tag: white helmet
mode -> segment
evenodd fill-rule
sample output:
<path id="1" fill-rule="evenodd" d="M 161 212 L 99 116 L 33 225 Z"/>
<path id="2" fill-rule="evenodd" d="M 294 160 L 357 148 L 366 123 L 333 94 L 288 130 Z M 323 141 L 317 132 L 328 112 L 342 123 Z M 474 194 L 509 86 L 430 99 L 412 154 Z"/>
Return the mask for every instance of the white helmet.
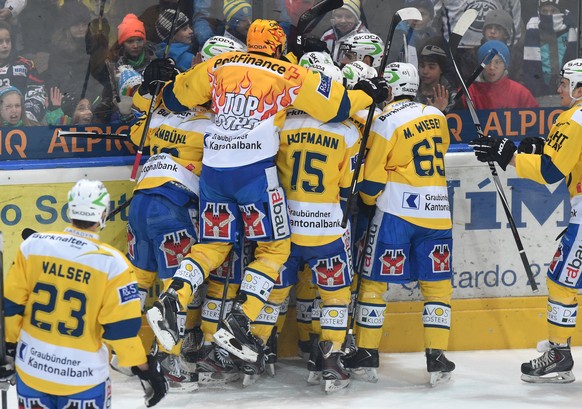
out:
<path id="1" fill-rule="evenodd" d="M 384 70 L 383 77 L 387 80 L 388 84 L 392 89 L 392 96 L 395 98 L 399 96 L 405 95 L 413 97 L 415 96 L 419 87 L 419 77 L 417 69 L 413 64 L 399 62 L 395 62 L 388 65 Z"/>
<path id="2" fill-rule="evenodd" d="M 321 73 L 335 81 L 339 82 L 343 84 L 343 78 L 342 71 L 337 66 L 332 63 L 330 64 L 318 63 L 307 67 L 307 68 L 313 71 L 316 71 Z"/>
<path id="3" fill-rule="evenodd" d="M 308 68 L 313 65 L 318 64 L 333 64 L 333 60 L 329 54 L 325 52 L 309 52 L 304 54 L 301 58 L 298 63 L 301 66 Z"/>
<path id="4" fill-rule="evenodd" d="M 582 58 L 569 61 L 565 63 L 561 71 L 560 75 L 564 78 L 569 80 L 569 94 L 572 99 L 577 100 L 577 99 L 573 97 L 573 92 L 582 82 Z"/>
<path id="5" fill-rule="evenodd" d="M 370 66 L 360 61 L 355 61 L 352 63 L 346 64 L 342 69 L 342 73 L 346 81 L 346 86 L 348 89 L 352 89 L 354 85 L 358 82 L 363 79 L 372 78 L 377 76 L 376 70 Z"/>
<path id="6" fill-rule="evenodd" d="M 371 33 L 357 33 L 347 37 L 340 46 L 340 50 L 339 57 L 341 62 L 344 56 L 352 62 L 356 60 L 360 61 L 364 61 L 364 57 L 369 56 L 371 59 L 371 66 L 379 69 L 384 51 L 384 44 L 382 40 L 378 35 Z"/>
<path id="7" fill-rule="evenodd" d="M 232 39 L 222 36 L 213 36 L 206 41 L 200 51 L 201 55 L 202 61 L 205 61 L 217 55 L 227 52 L 236 51 L 243 52 L 247 51 L 246 47 L 237 42 Z"/>
<path id="8" fill-rule="evenodd" d="M 93 222 L 99 222 L 101 228 L 105 227 L 105 223 L 109 210 L 110 196 L 102 182 L 95 180 L 95 181 L 84 179 L 80 179 L 68 193 L 68 215 L 71 220 L 79 220 Z"/>

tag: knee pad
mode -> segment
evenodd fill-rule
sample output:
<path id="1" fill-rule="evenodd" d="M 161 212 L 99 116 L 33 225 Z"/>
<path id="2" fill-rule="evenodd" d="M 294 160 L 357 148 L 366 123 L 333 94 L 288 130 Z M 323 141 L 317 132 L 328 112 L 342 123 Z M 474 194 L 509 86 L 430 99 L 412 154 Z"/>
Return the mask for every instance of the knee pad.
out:
<path id="1" fill-rule="evenodd" d="M 248 268 L 245 272 L 243 280 L 240 286 L 240 292 L 244 293 L 258 299 L 263 303 L 267 302 L 274 286 L 274 279 L 268 275 L 258 270 Z"/>
<path id="2" fill-rule="evenodd" d="M 453 290 L 451 280 L 447 280 L 431 281 L 419 281 L 420 287 L 421 292 L 423 296 L 425 302 L 432 302 L 443 303 L 449 305 L 451 301 L 452 295 Z"/>
<path id="3" fill-rule="evenodd" d="M 363 279 L 360 288 L 360 292 L 357 303 L 355 316 L 358 327 L 378 329 L 383 327 L 384 317 L 386 309 L 386 302 L 383 298 L 383 294 L 386 289 L 386 283 L 370 281 L 372 280 Z"/>

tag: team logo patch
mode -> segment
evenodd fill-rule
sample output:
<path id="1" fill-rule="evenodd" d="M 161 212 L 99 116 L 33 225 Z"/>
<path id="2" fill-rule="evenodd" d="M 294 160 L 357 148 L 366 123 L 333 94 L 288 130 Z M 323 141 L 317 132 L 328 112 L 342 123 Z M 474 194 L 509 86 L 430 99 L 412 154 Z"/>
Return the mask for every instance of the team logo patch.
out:
<path id="1" fill-rule="evenodd" d="M 404 271 L 404 268 L 406 257 L 403 249 L 387 249 L 384 253 L 380 258 L 380 260 L 382 267 L 380 274 L 383 275 L 402 275 Z"/>
<path id="2" fill-rule="evenodd" d="M 97 403 L 95 399 L 89 400 L 69 399 L 63 408 L 64 409 L 99 409 L 99 405 Z M 31 409 L 36 409 L 36 407 L 31 407 Z"/>
<path id="3" fill-rule="evenodd" d="M 242 214 L 242 218 L 244 223 L 245 233 L 245 237 L 254 238 L 261 238 L 267 236 L 264 220 L 266 216 L 265 213 L 261 212 L 253 203 L 249 205 L 241 206 L 240 207 Z"/>
<path id="4" fill-rule="evenodd" d="M 332 79 L 320 73 L 320 82 L 317 91 L 319 93 L 326 98 L 329 99 L 331 91 L 332 83 Z"/>
<path id="5" fill-rule="evenodd" d="M 135 260 L 135 252 L 136 238 L 132 228 L 130 224 L 127 224 L 127 235 L 128 255 L 131 260 Z"/>
<path id="6" fill-rule="evenodd" d="M 432 271 L 435 273 L 450 272 L 450 249 L 448 244 L 441 244 L 433 246 L 433 249 L 429 255 L 429 257 L 432 261 Z"/>
<path id="7" fill-rule="evenodd" d="M 418 194 L 405 192 L 403 196 L 402 208 L 407 209 L 418 210 L 420 206 L 420 197 Z"/>
<path id="8" fill-rule="evenodd" d="M 345 278 L 345 271 L 346 265 L 342 259 L 338 256 L 337 257 L 322 259 L 318 259 L 314 267 L 313 268 L 317 276 L 317 281 L 319 285 L 329 287 L 342 287 L 347 285 Z"/>
<path id="9" fill-rule="evenodd" d="M 211 238 L 230 239 L 231 235 L 231 223 L 234 219 L 234 215 L 229 209 L 227 204 L 207 203 L 202 215 L 202 219 L 204 223 L 202 231 L 202 236 L 205 238 Z"/>
<path id="10" fill-rule="evenodd" d="M 43 403 L 40 398 L 23 398 L 22 396 L 18 396 L 18 408 L 21 409 L 51 409 Z"/>
<path id="11" fill-rule="evenodd" d="M 124 304 L 133 300 L 139 300 L 139 291 L 136 283 L 132 283 L 125 286 L 121 287 L 117 289 L 120 301 L 120 304 Z"/>
<path id="12" fill-rule="evenodd" d="M 560 243 L 557 250 L 554 255 L 551 263 L 549 266 L 549 271 L 553 273 L 554 272 L 557 265 L 557 264 L 563 260 L 563 252 L 562 243 Z"/>
<path id="13" fill-rule="evenodd" d="M 161 244 L 160 244 L 159 248 L 164 254 L 165 263 L 167 268 L 178 267 L 183 259 L 189 252 L 193 244 L 195 244 L 195 239 L 190 235 L 186 229 L 184 229 L 179 231 L 165 234 Z"/>

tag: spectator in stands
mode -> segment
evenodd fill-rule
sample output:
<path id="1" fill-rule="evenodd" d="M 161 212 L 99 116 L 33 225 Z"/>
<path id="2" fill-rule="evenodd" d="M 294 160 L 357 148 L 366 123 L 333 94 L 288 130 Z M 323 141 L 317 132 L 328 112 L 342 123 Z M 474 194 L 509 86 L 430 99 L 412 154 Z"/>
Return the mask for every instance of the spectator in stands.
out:
<path id="1" fill-rule="evenodd" d="M 477 59 L 481 62 L 493 48 L 499 52 L 486 67 L 481 75 L 481 81 L 476 81 L 469 87 L 468 91 L 476 109 L 496 109 L 519 108 L 537 108 L 539 104 L 528 89 L 519 83 L 510 79 L 507 75 L 507 68 L 509 67 L 510 57 L 509 48 L 503 42 L 496 40 L 489 40 L 478 49 Z"/>
<path id="2" fill-rule="evenodd" d="M 49 102 L 43 124 L 55 126 L 62 125 L 87 125 L 92 123 L 93 114 L 91 108 L 91 103 L 87 98 L 83 98 L 77 102 L 77 99 L 66 95 L 63 95 L 57 87 L 53 87 L 49 89 Z"/>
<path id="3" fill-rule="evenodd" d="M 102 86 L 90 75 L 90 57 L 87 53 L 85 40 L 89 23 L 91 19 L 88 9 L 76 1 L 66 2 L 59 12 L 60 27 L 54 32 L 50 41 L 50 56 L 48 62 L 48 68 L 45 74 L 47 90 L 57 86 L 61 93 L 77 102 L 82 98 L 87 97 L 93 101 L 102 91 Z"/>
<path id="4" fill-rule="evenodd" d="M 175 10 L 179 0 L 159 0 L 158 4 L 146 8 L 138 17 L 144 24 L 146 32 L 146 38 L 153 43 L 158 43 L 162 41 L 158 36 L 156 32 L 156 23 L 160 14 L 169 9 Z M 180 4 L 180 11 L 189 18 L 191 19 L 192 13 L 192 2 L 186 2 L 182 1 Z M 198 50 L 197 44 L 192 50 Z"/>
<path id="5" fill-rule="evenodd" d="M 434 36 L 427 39 L 421 44 L 417 51 L 420 83 L 415 100 L 424 104 L 434 106 L 445 113 L 453 109 L 455 104 L 456 91 L 453 85 L 445 78 L 444 74 L 448 69 L 447 56 L 443 38 Z"/>
<path id="6" fill-rule="evenodd" d="M 431 0 L 405 0 L 405 7 L 414 7 L 418 9 L 422 16 L 422 20 L 417 20 L 401 21 L 396 28 L 388 59 L 389 62 L 398 61 L 408 62 L 418 67 L 417 49 L 428 39 L 438 34 L 433 26 L 434 12 L 434 6 Z M 404 43 L 408 46 L 406 50 L 404 48 Z"/>
<path id="7" fill-rule="evenodd" d="M 251 23 L 252 17 L 252 6 L 247 0 L 225 0 L 223 12 L 226 24 L 224 36 L 231 39 L 241 46 L 246 48 L 246 41 L 247 33 Z"/>
<path id="8" fill-rule="evenodd" d="M 337 63 L 340 63 L 340 47 L 343 41 L 348 37 L 356 33 L 369 32 L 361 20 L 361 7 L 360 0 L 344 0 L 343 6 L 338 9 L 332 11 L 330 22 L 332 27 L 323 33 L 321 40 L 325 42 L 333 60 Z"/>
<path id="9" fill-rule="evenodd" d="M 94 111 L 95 120 L 99 123 L 110 123 L 113 114 L 118 114 L 119 93 L 117 88 L 117 84 L 119 80 L 119 67 L 124 66 L 129 66 L 134 70 L 141 74 L 150 61 L 155 58 L 155 46 L 146 41 L 145 30 L 143 23 L 139 20 L 135 14 L 127 14 L 118 28 L 118 40 L 116 44 L 109 49 L 107 53 L 100 50 L 103 55 L 100 62 L 95 64 L 97 72 L 95 76 L 105 83 L 101 101 Z M 123 115 L 122 122 L 129 123 L 134 117 L 130 115 Z"/>
<path id="10" fill-rule="evenodd" d="M 2 127 L 20 127 L 38 125 L 28 119 L 23 108 L 24 106 L 24 99 L 22 94 L 19 89 L 13 86 L 8 86 L 0 88 L 0 117 L 2 121 Z"/>
<path id="11" fill-rule="evenodd" d="M 527 22 L 524 49 L 523 82 L 535 96 L 540 96 L 554 94 L 560 80 L 560 69 L 565 62 L 576 58 L 577 42 L 577 24 L 575 14 L 561 8 L 562 4 L 559 0 L 539 0 L 538 17 L 533 17 Z"/>
<path id="12" fill-rule="evenodd" d="M 221 14 L 223 3 L 222 1 L 200 0 L 193 0 L 193 27 L 195 42 L 198 46 L 197 50 L 211 37 L 217 35 L 221 35 L 224 33 L 225 27 Z M 224 0 L 225 4 L 228 0 Z"/>
<path id="13" fill-rule="evenodd" d="M 176 21 L 174 34 L 170 40 L 171 29 L 176 13 L 174 9 L 166 9 L 160 14 L 156 23 L 156 32 L 161 41 L 157 46 L 156 51 L 156 56 L 163 59 L 168 42 L 170 42 L 169 52 L 168 56 L 174 60 L 178 69 L 185 71 L 192 67 L 194 61 L 195 55 L 191 50 L 193 33 L 188 17 L 184 13 L 180 12 Z"/>
<path id="14" fill-rule="evenodd" d="M 483 27 L 483 37 L 481 41 L 482 44 L 490 40 L 498 40 L 506 44 L 510 50 L 511 58 L 509 73 L 510 78 L 519 81 L 521 78 L 521 69 L 523 57 L 523 43 L 514 43 L 515 32 L 511 15 L 503 9 L 489 11 L 486 15 Z M 475 65 L 480 64 L 475 55 Z"/>
<path id="15" fill-rule="evenodd" d="M 24 96 L 24 106 L 26 111 L 26 115 L 33 123 L 39 123 L 44 117 L 45 113 L 46 93 L 44 89 L 44 82 L 40 79 L 32 61 L 23 57 L 17 55 L 12 46 L 12 28 L 10 24 L 4 21 L 0 21 L 0 83 L 4 86 L 12 86 L 17 88 Z"/>

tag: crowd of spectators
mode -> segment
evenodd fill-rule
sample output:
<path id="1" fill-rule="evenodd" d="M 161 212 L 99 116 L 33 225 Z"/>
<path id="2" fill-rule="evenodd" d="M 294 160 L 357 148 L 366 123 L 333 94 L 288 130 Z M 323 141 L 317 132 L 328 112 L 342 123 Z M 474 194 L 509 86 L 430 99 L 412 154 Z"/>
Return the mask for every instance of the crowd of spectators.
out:
<path id="1" fill-rule="evenodd" d="M 318 1 L 314 0 L 275 0 L 268 2 L 245 0 L 139 0 L 0 0 L 0 111 L 3 127 L 100 123 L 105 124 L 128 123 L 134 118 L 126 96 L 120 91 L 123 86 L 122 72 L 129 69 L 131 76 L 139 75 L 153 58 L 169 55 L 175 60 L 180 70 L 184 71 L 200 60 L 199 52 L 206 39 L 221 34 L 243 45 L 250 21 L 259 17 L 279 19 L 289 37 L 290 48 L 294 46 L 295 26 L 300 15 Z M 536 108 L 540 99 L 555 93 L 562 63 L 579 55 L 578 22 L 581 14 L 579 1 L 571 0 L 401 0 L 387 2 L 379 0 L 344 0 L 344 6 L 324 17 L 311 34 L 324 41 L 333 57 L 338 52 L 343 39 L 355 33 L 375 33 L 384 39 L 392 14 L 401 7 L 417 7 L 423 16 L 421 21 L 403 21 L 397 26 L 388 61 L 408 61 L 418 66 L 421 82 L 417 100 L 440 107 L 445 112 L 464 108 L 463 99 L 456 97 L 458 83 L 446 54 L 444 40 L 464 10 L 474 8 L 479 15 L 461 42 L 456 59 L 464 79 L 472 74 L 487 49 L 494 45 L 499 53 L 470 88 L 476 106 L 481 109 Z M 174 35 L 169 38 L 177 4 L 180 8 Z"/>

